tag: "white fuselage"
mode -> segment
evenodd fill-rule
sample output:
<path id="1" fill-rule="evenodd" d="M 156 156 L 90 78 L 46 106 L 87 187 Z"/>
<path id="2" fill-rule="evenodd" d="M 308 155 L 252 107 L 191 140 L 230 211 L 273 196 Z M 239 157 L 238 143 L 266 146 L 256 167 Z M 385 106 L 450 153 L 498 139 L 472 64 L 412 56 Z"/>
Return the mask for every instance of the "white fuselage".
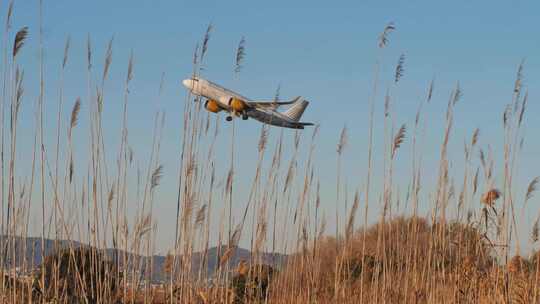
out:
<path id="1" fill-rule="evenodd" d="M 183 85 L 190 90 L 193 94 L 201 96 L 215 101 L 224 109 L 229 111 L 230 109 L 229 102 L 230 98 L 236 98 L 246 102 L 250 101 L 249 99 L 237 93 L 204 79 L 198 78 L 189 79 L 183 80 Z"/>

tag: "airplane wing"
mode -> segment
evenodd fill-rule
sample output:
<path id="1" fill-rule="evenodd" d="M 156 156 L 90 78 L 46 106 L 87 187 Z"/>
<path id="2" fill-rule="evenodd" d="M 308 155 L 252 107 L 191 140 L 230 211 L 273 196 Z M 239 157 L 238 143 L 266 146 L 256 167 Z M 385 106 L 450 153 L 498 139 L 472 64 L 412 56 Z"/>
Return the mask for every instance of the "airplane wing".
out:
<path id="1" fill-rule="evenodd" d="M 296 102 L 303 97 L 299 96 L 289 101 L 251 101 L 247 104 L 255 108 L 270 109 L 276 110 L 279 106 L 288 105 L 292 104 Z"/>

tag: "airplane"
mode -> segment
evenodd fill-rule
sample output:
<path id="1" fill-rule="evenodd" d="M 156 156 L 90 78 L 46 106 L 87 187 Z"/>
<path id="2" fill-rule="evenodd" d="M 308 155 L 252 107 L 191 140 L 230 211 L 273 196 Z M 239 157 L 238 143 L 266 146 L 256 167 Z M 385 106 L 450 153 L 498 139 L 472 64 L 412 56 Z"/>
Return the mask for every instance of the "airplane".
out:
<path id="1" fill-rule="evenodd" d="M 240 117 L 244 120 L 252 118 L 263 123 L 275 126 L 296 129 L 304 129 L 304 126 L 310 126 L 314 124 L 299 121 L 309 103 L 303 97 L 299 96 L 290 101 L 281 102 L 277 101 L 259 101 L 251 100 L 239 94 L 207 80 L 197 77 L 192 77 L 181 82 L 189 91 L 195 95 L 204 97 L 206 100 L 204 105 L 206 110 L 213 113 L 224 111 L 229 114 L 226 118 L 227 121 L 232 121 L 234 117 Z M 276 111 L 282 105 L 290 105 L 292 106 L 283 112 Z"/>

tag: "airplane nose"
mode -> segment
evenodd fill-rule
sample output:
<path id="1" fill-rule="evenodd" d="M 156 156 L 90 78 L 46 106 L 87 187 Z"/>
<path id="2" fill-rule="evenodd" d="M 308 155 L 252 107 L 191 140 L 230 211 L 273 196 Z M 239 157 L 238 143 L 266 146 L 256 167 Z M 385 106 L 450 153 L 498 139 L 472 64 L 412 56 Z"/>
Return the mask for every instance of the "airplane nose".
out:
<path id="1" fill-rule="evenodd" d="M 186 79 L 182 81 L 182 83 L 186 88 L 191 89 L 191 85 L 192 81 L 191 79 Z"/>

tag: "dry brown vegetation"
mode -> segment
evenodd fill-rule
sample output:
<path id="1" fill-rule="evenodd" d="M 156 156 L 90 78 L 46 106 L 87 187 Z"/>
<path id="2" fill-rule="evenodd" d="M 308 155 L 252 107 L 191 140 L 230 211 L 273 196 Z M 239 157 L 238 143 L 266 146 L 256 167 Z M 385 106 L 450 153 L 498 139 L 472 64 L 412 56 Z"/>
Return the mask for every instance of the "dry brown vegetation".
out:
<path id="1" fill-rule="evenodd" d="M 472 130 L 464 146 L 464 155 L 449 155 L 449 146 L 454 135 L 454 108 L 461 103 L 462 92 L 458 83 L 448 98 L 437 167 L 424 168 L 422 145 L 429 119 L 424 118 L 425 108 L 433 102 L 433 81 L 428 87 L 426 97 L 419 101 L 413 124 L 396 123 L 395 92 L 405 74 L 406 57 L 401 55 L 383 99 L 379 97 L 380 67 L 396 26 L 388 24 L 374 45 L 378 50 L 369 102 L 368 156 L 358 173 L 364 184 L 356 188 L 353 200 L 343 183 L 342 163 L 350 138 L 361 137 L 344 127 L 337 141 L 335 201 L 322 201 L 317 160 L 318 126 L 311 132 L 275 131 L 263 125 L 259 142 L 253 145 L 259 153 L 246 203 L 237 199 L 236 129 L 233 121 L 228 134 L 220 129 L 221 121 L 205 111 L 198 97 L 187 95 L 181 129 L 179 168 L 177 176 L 176 226 L 165 269 L 154 269 L 138 257 L 154 255 L 157 227 L 155 195 L 164 173 L 159 156 L 166 113 L 157 110 L 153 119 L 153 135 L 145 166 L 138 165 L 130 142 L 129 127 L 130 86 L 136 70 L 134 55 L 127 59 L 118 150 L 105 146 L 103 120 L 108 101 L 105 88 L 113 58 L 113 39 L 108 43 L 101 71 L 94 71 L 95 56 L 90 35 L 86 41 L 87 88 L 66 112 L 62 81 L 69 61 L 71 39 L 67 39 L 61 64 L 55 130 L 47 129 L 44 123 L 45 82 L 42 29 L 11 28 L 16 8 L 11 1 L 7 9 L 3 41 L 1 106 L 0 111 L 0 187 L 1 215 L 0 300 L 4 303 L 386 303 L 536 303 L 540 301 L 540 273 L 539 252 L 526 257 L 519 246 L 530 236 L 518 234 L 520 225 L 526 225 L 524 210 L 537 188 L 538 177 L 526 185 L 515 185 L 519 156 L 523 146 L 523 128 L 528 95 L 523 86 L 523 64 L 519 65 L 509 104 L 502 110 L 503 144 L 499 147 L 480 142 L 479 129 Z M 17 158 L 20 107 L 25 95 L 24 72 L 17 59 L 24 54 L 27 37 L 40 40 L 39 97 L 37 101 L 31 161 Z M 23 258 L 34 249 L 16 246 L 16 238 L 30 236 L 31 213 L 40 215 L 41 266 Z M 400 190 L 394 169 L 403 148 L 412 150 L 406 196 Z M 193 75 L 202 73 L 213 28 L 210 24 L 193 57 Z M 246 241 L 253 255 L 237 267 L 229 263 L 241 240 Z M 284 264 L 273 267 L 262 264 L 262 252 L 278 252 L 290 254 Z M 235 56 L 234 75 L 239 78 L 245 60 L 246 39 L 242 36 Z M 69 245 L 62 248 L 56 243 L 55 253 L 45 258 L 44 239 L 67 240 Z M 223 157 L 227 151 L 216 152 L 217 136 L 230 137 L 230 160 Z M 149 279 L 154 271 L 166 271 L 169 279 L 161 286 L 152 286 Z M 88 155 L 82 160 L 74 146 L 74 139 L 86 139 Z M 425 171 L 436 172 L 436 185 L 429 190 L 424 187 Z M 540 236 L 537 218 L 531 228 L 531 243 L 536 246 Z M 459 157 L 466 161 L 452 175 L 451 160 Z M 208 251 L 215 244 L 220 250 L 216 261 L 209 260 Z M 202 271 L 213 261 L 218 265 L 215 274 Z M 191 262 L 195 252 L 203 253 L 197 268 Z M 86 128 L 78 127 L 80 115 L 88 115 Z M 384 120 L 383 132 L 376 132 L 375 120 Z M 20 161 L 31 166 L 31 173 L 21 170 Z M 115 248 L 113 257 L 103 255 L 105 248 Z M 91 247 L 72 246 L 71 240 L 81 241 Z M 382 147 L 374 147 L 375 136 L 383 139 Z M 375 166 L 374 153 L 382 158 L 382 166 Z M 326 228 L 327 222 L 337 223 L 335 232 Z M 48 145 L 45 136 L 54 137 L 56 145 Z M 375 114 L 378 107 L 385 110 L 381 118 Z M 324 206 L 336 206 L 328 216 Z M 241 215 L 234 218 L 233 209 L 241 210 Z M 136 210 L 136 215 L 128 217 L 128 210 Z M 375 194 L 374 183 L 382 187 Z M 377 218 L 368 219 L 375 209 Z M 220 230 L 211 229 L 217 221 Z M 218 167 L 228 168 L 220 173 Z"/>
<path id="2" fill-rule="evenodd" d="M 501 294 L 491 294 L 503 285 L 485 288 L 495 277 L 504 275 L 504 270 L 499 267 L 493 259 L 490 247 L 483 241 L 483 237 L 472 224 L 467 225 L 456 223 L 430 225 L 422 218 L 403 218 L 399 217 L 388 221 L 382 226 L 373 226 L 365 232 L 359 231 L 348 241 L 326 238 L 320 242 L 316 250 L 297 255 L 289 261 L 281 276 L 273 285 L 274 290 L 289 286 L 298 291 L 279 297 L 276 302 L 285 303 L 308 303 L 315 300 L 326 302 L 357 303 L 360 299 L 365 302 L 415 303 L 468 302 L 478 303 L 481 298 L 490 303 L 496 300 Z M 304 263 L 310 265 L 302 271 L 298 267 Z"/>

